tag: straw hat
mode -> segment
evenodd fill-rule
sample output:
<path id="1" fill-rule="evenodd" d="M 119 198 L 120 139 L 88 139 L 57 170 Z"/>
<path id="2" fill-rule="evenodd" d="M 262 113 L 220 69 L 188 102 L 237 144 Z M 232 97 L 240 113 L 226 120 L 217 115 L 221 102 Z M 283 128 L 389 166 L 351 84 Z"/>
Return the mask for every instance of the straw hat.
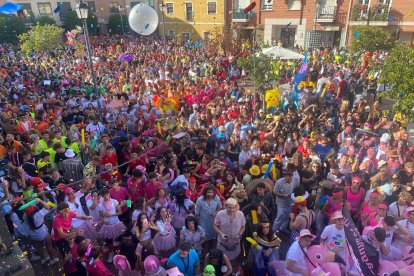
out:
<path id="1" fill-rule="evenodd" d="M 332 183 L 328 180 L 322 180 L 324 181 L 320 181 L 319 184 L 320 186 L 328 189 L 332 189 L 333 187 Z"/>

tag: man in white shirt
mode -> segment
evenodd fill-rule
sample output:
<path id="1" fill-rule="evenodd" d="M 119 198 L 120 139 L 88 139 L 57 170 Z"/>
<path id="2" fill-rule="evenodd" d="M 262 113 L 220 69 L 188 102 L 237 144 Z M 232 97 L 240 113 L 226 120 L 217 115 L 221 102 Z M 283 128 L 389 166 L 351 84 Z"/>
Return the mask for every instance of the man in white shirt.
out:
<path id="1" fill-rule="evenodd" d="M 86 130 L 87 131 L 92 134 L 95 134 L 100 135 L 105 132 L 105 128 L 103 124 L 100 122 L 98 122 L 98 118 L 95 117 L 91 123 L 87 125 Z"/>
<path id="2" fill-rule="evenodd" d="M 306 260 L 306 253 L 307 249 L 311 244 L 312 240 L 316 237 L 312 235 L 308 229 L 303 229 L 300 233 L 298 238 L 290 247 L 287 253 L 286 258 L 286 268 L 288 276 L 306 276 L 310 275 L 310 271 L 308 271 Z"/>
<path id="3" fill-rule="evenodd" d="M 322 233 L 320 242 L 327 246 L 329 250 L 334 252 L 338 254 L 344 259 L 345 240 L 344 223 L 344 218 L 341 211 L 337 211 L 332 214 L 331 220 L 334 221 L 334 224 L 328 225 L 325 228 Z"/>
<path id="4" fill-rule="evenodd" d="M 394 217 L 398 220 L 400 220 L 404 219 L 404 215 L 405 211 L 409 205 L 413 200 L 413 199 L 410 193 L 406 191 L 402 191 L 399 195 L 398 200 L 392 203 L 391 203 L 389 207 L 388 214 Z"/>

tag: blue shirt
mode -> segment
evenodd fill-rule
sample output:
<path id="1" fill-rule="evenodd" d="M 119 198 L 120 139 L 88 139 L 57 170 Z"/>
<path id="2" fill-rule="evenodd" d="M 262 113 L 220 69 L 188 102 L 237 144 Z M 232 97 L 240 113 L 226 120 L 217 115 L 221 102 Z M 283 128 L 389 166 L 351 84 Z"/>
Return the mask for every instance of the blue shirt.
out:
<path id="1" fill-rule="evenodd" d="M 186 258 L 182 259 L 180 256 L 179 251 L 176 252 L 171 255 L 168 260 L 167 265 L 168 266 L 172 265 L 176 265 L 180 272 L 184 274 L 184 276 L 195 276 L 195 271 L 194 269 L 196 264 L 199 263 L 199 257 L 195 250 L 194 249 L 190 249 L 189 253 Z"/>

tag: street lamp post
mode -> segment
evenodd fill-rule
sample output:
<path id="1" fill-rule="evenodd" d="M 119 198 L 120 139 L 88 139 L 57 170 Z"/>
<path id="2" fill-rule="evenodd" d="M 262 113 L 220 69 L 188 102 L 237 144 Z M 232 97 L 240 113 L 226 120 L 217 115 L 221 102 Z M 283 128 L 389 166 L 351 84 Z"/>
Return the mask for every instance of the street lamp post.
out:
<path id="1" fill-rule="evenodd" d="M 89 9 L 87 5 L 81 1 L 81 2 L 77 3 L 75 8 L 77 15 L 79 19 L 83 20 L 84 29 L 84 33 L 86 38 L 86 44 L 89 63 L 90 68 L 92 77 L 94 94 L 98 96 L 97 99 L 98 110 L 99 114 L 98 115 L 101 119 L 102 111 L 100 100 L 100 93 L 98 92 L 97 85 L 96 77 L 93 65 L 92 58 L 92 51 L 90 45 L 89 34 L 88 30 L 87 21 Z"/>
<path id="2" fill-rule="evenodd" d="M 163 3 L 165 2 L 161 2 L 161 4 L 159 5 L 162 17 L 161 16 L 162 26 L 162 31 L 164 42 L 164 54 L 167 55 L 167 38 L 165 32 L 165 26 L 164 15 L 167 9 L 167 6 Z"/>
<path id="3" fill-rule="evenodd" d="M 120 6 L 118 6 L 119 14 L 120 15 L 121 27 L 122 36 L 124 36 L 124 27 L 123 20 L 122 9 L 124 9 Z"/>

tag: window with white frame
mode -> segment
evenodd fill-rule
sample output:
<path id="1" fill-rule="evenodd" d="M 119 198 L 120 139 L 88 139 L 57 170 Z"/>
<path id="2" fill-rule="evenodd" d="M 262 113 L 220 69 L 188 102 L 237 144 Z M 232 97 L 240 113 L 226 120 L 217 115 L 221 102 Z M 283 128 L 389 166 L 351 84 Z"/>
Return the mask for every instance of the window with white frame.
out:
<path id="1" fill-rule="evenodd" d="M 110 2 L 108 5 L 109 9 L 109 13 L 111 14 L 115 14 L 120 13 L 118 6 L 119 6 L 118 2 Z"/>
<path id="2" fill-rule="evenodd" d="M 217 2 L 213 1 L 215 2 L 207 2 L 207 10 L 208 14 L 216 14 L 217 12 Z"/>
<path id="3" fill-rule="evenodd" d="M 51 3 L 38 3 L 39 15 L 41 16 L 48 15 L 52 15 L 52 12 Z"/>
<path id="4" fill-rule="evenodd" d="M 174 3 L 165 3 L 166 9 L 166 13 L 169 14 L 174 14 Z"/>
<path id="5" fill-rule="evenodd" d="M 181 40 L 185 42 L 190 40 L 190 33 L 188 32 L 182 32 L 181 38 L 183 39 Z"/>
<path id="6" fill-rule="evenodd" d="M 359 4 L 366 5 L 368 5 L 370 0 L 359 0 Z"/>
<path id="7" fill-rule="evenodd" d="M 273 6 L 273 0 L 261 0 L 261 10 L 272 10 Z"/>
<path id="8" fill-rule="evenodd" d="M 301 0 L 288 0 L 288 9 L 291 10 L 301 10 L 301 4 L 302 6 Z"/>
<path id="9" fill-rule="evenodd" d="M 188 20 L 192 20 L 193 18 L 193 9 L 192 2 L 187 2 L 185 3 L 186 19 Z"/>

